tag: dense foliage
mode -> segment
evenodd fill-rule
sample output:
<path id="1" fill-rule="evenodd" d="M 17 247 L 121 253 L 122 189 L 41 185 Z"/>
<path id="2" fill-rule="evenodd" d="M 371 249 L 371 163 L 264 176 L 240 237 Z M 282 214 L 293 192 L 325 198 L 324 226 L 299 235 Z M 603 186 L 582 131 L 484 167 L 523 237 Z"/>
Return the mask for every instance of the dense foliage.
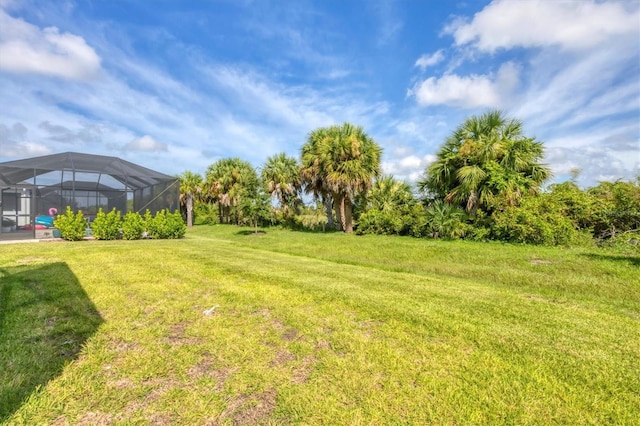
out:
<path id="1" fill-rule="evenodd" d="M 535 194 L 550 175 L 549 169 L 539 161 L 543 158 L 543 144 L 523 135 L 522 123 L 518 120 L 505 118 L 500 111 L 490 111 L 478 117 L 474 116 L 465 120 L 445 142 L 437 154 L 437 160 L 427 168 L 424 178 L 418 183 L 421 189 L 450 204 L 458 205 L 473 213 L 476 209 L 491 210 L 497 204 L 515 205 L 520 198 L 528 194 Z"/>
<path id="2" fill-rule="evenodd" d="M 180 212 L 176 211 L 172 213 L 166 209 L 157 212 L 154 217 L 148 209 L 143 216 L 136 212 L 128 212 L 124 217 L 114 208 L 110 213 L 104 213 L 101 208 L 90 226 L 94 238 L 100 240 L 112 240 L 121 239 L 132 240 L 144 238 L 167 239 L 173 239 L 182 238 L 185 234 L 187 227 Z M 86 234 L 88 224 L 81 211 L 74 213 L 68 206 L 65 215 L 59 215 L 54 222 L 54 226 L 60 230 L 62 238 L 72 241 L 81 240 Z"/>
<path id="3" fill-rule="evenodd" d="M 361 128 L 348 123 L 313 130 L 302 147 L 300 161 L 281 153 L 268 158 L 261 170 L 261 186 L 256 172 L 250 164 L 238 159 L 223 159 L 208 167 L 202 193 L 209 197 L 194 197 L 195 222 L 199 224 L 234 223 L 255 226 L 272 224 L 299 229 L 321 231 L 335 229 L 363 234 L 408 235 L 420 238 L 487 240 L 549 245 L 601 244 L 638 251 L 640 236 L 640 178 L 634 182 L 603 182 L 592 188 L 581 189 L 572 181 L 543 186 L 552 173 L 542 162 L 544 152 L 543 143 L 524 135 L 521 122 L 494 110 L 484 114 L 467 118 L 445 141 L 432 164 L 427 167 L 416 189 L 392 176 L 379 176 L 381 149 Z M 303 205 L 303 191 L 314 197 L 311 205 Z M 200 181 L 191 172 L 185 172 L 194 183 Z M 184 196 L 191 185 L 184 184 Z"/>

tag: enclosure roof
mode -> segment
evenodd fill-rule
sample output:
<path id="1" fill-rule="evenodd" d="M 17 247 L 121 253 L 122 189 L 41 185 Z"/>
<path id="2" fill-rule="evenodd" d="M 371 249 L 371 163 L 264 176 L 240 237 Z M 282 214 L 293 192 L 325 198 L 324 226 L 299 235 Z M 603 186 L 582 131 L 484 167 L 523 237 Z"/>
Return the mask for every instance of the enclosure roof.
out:
<path id="1" fill-rule="evenodd" d="M 7 185 L 17 184 L 43 174 L 55 171 L 67 171 L 102 174 L 109 175 L 134 190 L 151 186 L 160 183 L 176 181 L 175 177 L 169 176 L 115 157 L 70 152 L 62 153 L 0 163 L 0 184 Z"/>

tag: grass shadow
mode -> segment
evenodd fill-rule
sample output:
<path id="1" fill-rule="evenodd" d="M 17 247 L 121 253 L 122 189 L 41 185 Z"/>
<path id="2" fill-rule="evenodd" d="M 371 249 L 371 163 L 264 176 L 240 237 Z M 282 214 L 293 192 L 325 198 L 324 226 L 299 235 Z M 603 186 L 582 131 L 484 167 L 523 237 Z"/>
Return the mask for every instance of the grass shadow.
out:
<path id="1" fill-rule="evenodd" d="M 292 228 L 291 231 L 294 232 L 308 233 L 315 234 L 324 234 L 341 233 L 343 232 L 332 227 L 330 228 L 328 227 L 323 230 L 322 228 L 318 228 L 314 229 L 310 228 Z"/>
<path id="2" fill-rule="evenodd" d="M 68 362 L 77 358 L 83 346 L 104 321 L 75 276 L 64 262 L 46 264 L 34 263 L 0 269 L 0 424 L 10 418 L 30 396 L 60 374 Z"/>
<path id="3" fill-rule="evenodd" d="M 582 255 L 594 260 L 601 260 L 614 261 L 627 262 L 633 266 L 640 267 L 640 256 L 616 255 L 608 255 L 591 253 L 587 253 Z"/>
<path id="4" fill-rule="evenodd" d="M 255 236 L 258 235 L 265 235 L 266 233 L 267 232 L 261 229 L 256 232 L 255 230 L 241 230 L 237 232 L 236 231 L 236 235 L 242 235 L 246 236 L 251 235 Z"/>

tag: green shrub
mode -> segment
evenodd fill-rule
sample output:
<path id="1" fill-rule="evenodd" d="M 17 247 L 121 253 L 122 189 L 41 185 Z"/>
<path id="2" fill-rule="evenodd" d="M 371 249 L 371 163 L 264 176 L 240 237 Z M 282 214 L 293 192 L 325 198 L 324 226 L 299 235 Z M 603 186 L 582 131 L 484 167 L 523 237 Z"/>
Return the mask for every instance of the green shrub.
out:
<path id="1" fill-rule="evenodd" d="M 176 210 L 172 213 L 169 213 L 167 209 L 165 227 L 165 234 L 164 238 L 172 239 L 176 239 L 183 238 L 185 234 L 187 227 L 182 216 L 180 212 Z"/>
<path id="2" fill-rule="evenodd" d="M 425 223 L 425 210 L 422 205 L 415 203 L 409 203 L 405 205 L 398 205 L 392 208 L 381 209 L 375 208 L 370 208 L 360 215 L 358 219 L 356 233 L 361 234 L 405 235 L 420 237 L 424 236 L 422 229 Z"/>
<path id="3" fill-rule="evenodd" d="M 61 236 L 64 239 L 71 241 L 75 241 L 82 240 L 85 235 L 87 226 L 87 222 L 83 215 L 82 211 L 78 211 L 75 215 L 69 206 L 67 206 L 66 211 L 64 215 L 58 215 L 54 222 L 55 227 L 60 230 Z"/>
<path id="4" fill-rule="evenodd" d="M 590 218 L 595 238 L 602 240 L 616 236 L 617 234 L 640 229 L 640 176 L 636 182 L 625 182 L 619 181 L 613 182 L 602 182 L 597 186 L 588 190 L 588 192 L 594 199 L 594 207 L 592 210 Z"/>
<path id="5" fill-rule="evenodd" d="M 219 223 L 219 209 L 217 203 L 196 203 L 194 209 L 194 224 L 199 225 L 210 225 Z"/>
<path id="6" fill-rule="evenodd" d="M 133 240 L 140 239 L 142 235 L 145 230 L 144 220 L 140 214 L 136 212 L 128 212 L 124 217 L 122 224 L 122 238 L 126 240 Z"/>
<path id="7" fill-rule="evenodd" d="M 580 234 L 576 229 L 576 224 L 564 213 L 561 205 L 548 194 L 542 194 L 538 196 L 531 196 L 523 199 L 521 205 L 506 208 L 501 211 L 496 211 L 492 216 L 492 238 L 504 241 L 545 245 L 569 245 L 580 240 Z"/>
<path id="8" fill-rule="evenodd" d="M 358 226 L 356 230 L 356 234 L 370 234 L 391 235 L 398 234 L 403 224 L 402 218 L 393 211 L 386 211 L 371 209 L 361 214 L 358 220 Z"/>
<path id="9" fill-rule="evenodd" d="M 143 237 L 149 238 L 153 238 L 153 236 L 156 232 L 155 229 L 156 225 L 154 219 L 154 218 L 150 211 L 147 209 L 143 217 L 143 227 L 144 225 Z"/>
<path id="10" fill-rule="evenodd" d="M 623 254 L 636 255 L 640 255 L 640 230 L 636 230 L 617 234 L 617 235 L 602 242 L 601 246 L 606 247 L 615 251 Z"/>
<path id="11" fill-rule="evenodd" d="M 91 224 L 92 234 L 97 240 L 114 240 L 121 237 L 122 220 L 121 213 L 114 208 L 108 213 L 105 214 L 101 207 L 97 213 L 96 217 Z"/>
<path id="12" fill-rule="evenodd" d="M 318 231 L 322 230 L 324 232 L 328 223 L 328 219 L 324 212 L 319 211 L 315 211 L 311 214 L 307 214 L 295 215 L 293 218 L 293 222 L 295 227 L 305 230 Z"/>
<path id="13" fill-rule="evenodd" d="M 458 206 L 449 204 L 438 200 L 431 204 L 425 211 L 425 215 L 426 219 L 424 232 L 427 236 L 435 239 L 439 238 L 446 239 L 456 239 L 464 237 L 470 226 L 466 223 L 468 217 L 464 210 Z"/>
<path id="14" fill-rule="evenodd" d="M 164 209 L 157 212 L 155 216 L 150 215 L 152 214 L 147 210 L 144 217 L 144 222 L 147 234 L 150 238 L 159 239 L 175 239 L 182 238 L 186 231 L 186 225 L 179 211 L 172 213 L 165 209 Z"/>

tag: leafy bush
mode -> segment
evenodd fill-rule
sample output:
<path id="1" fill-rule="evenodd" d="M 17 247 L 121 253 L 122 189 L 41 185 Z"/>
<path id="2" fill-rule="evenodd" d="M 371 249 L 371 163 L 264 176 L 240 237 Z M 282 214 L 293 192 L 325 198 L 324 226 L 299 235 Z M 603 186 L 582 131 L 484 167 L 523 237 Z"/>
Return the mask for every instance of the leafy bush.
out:
<path id="1" fill-rule="evenodd" d="M 548 194 L 526 197 L 519 206 L 505 208 L 501 211 L 496 211 L 492 216 L 493 223 L 492 228 L 492 238 L 504 241 L 545 245 L 568 245 L 577 241 L 580 237 L 575 224 L 563 211 L 562 206 Z"/>
<path id="2" fill-rule="evenodd" d="M 165 209 L 164 209 L 157 212 L 155 216 L 152 216 L 149 210 L 146 211 L 144 218 L 144 223 L 149 237 L 156 239 L 175 239 L 182 238 L 186 231 L 186 225 L 179 211 L 172 213 Z"/>
<path id="3" fill-rule="evenodd" d="M 85 235 L 87 225 L 87 221 L 81 210 L 74 214 L 70 206 L 67 206 L 66 211 L 64 215 L 58 215 L 54 222 L 54 226 L 60 231 L 62 238 L 71 241 L 75 241 L 82 240 Z"/>
<path id="4" fill-rule="evenodd" d="M 97 213 L 96 217 L 91 224 L 92 234 L 97 240 L 114 240 L 121 237 L 122 220 L 121 213 L 114 208 L 108 213 L 105 214 L 101 207 Z"/>
<path id="5" fill-rule="evenodd" d="M 358 234 L 375 234 L 388 235 L 399 234 L 399 232 L 403 226 L 402 218 L 394 211 L 386 211 L 374 209 L 370 209 L 359 216 L 356 232 Z"/>
<path id="6" fill-rule="evenodd" d="M 122 238 L 126 240 L 133 240 L 140 239 L 142 235 L 145 230 L 144 220 L 139 213 L 135 212 L 128 212 L 124 217 L 122 224 Z"/>
<path id="7" fill-rule="evenodd" d="M 432 238 L 455 239 L 464 237 L 468 229 L 466 221 L 468 217 L 464 210 L 456 205 L 452 205 L 438 200 L 428 207 L 425 212 L 426 220 L 426 235 Z"/>
<path id="8" fill-rule="evenodd" d="M 194 211 L 194 224 L 199 225 L 206 225 L 217 224 L 220 222 L 219 215 L 219 208 L 217 203 L 206 203 L 200 202 L 195 204 Z"/>
<path id="9" fill-rule="evenodd" d="M 606 240 L 602 243 L 602 247 L 606 247 L 615 251 L 625 254 L 636 255 L 640 255 L 640 230 L 636 230 L 617 234 L 617 235 Z"/>
<path id="10" fill-rule="evenodd" d="M 296 227 L 306 230 L 318 231 L 320 230 L 325 231 L 328 220 L 327 216 L 321 211 L 316 211 L 306 214 L 296 215 L 292 218 Z"/>
<path id="11" fill-rule="evenodd" d="M 166 223 L 165 228 L 166 232 L 164 238 L 172 239 L 176 239 L 183 238 L 185 234 L 187 227 L 181 214 L 179 211 L 175 211 L 171 214 L 167 209 L 166 214 Z"/>
<path id="12" fill-rule="evenodd" d="M 589 189 L 588 194 L 595 198 L 593 212 L 591 218 L 594 236 L 602 240 L 610 237 L 614 237 L 619 233 L 640 229 L 640 176 L 637 182 L 624 182 L 620 181 L 612 182 L 602 182 L 597 186 Z"/>
<path id="13" fill-rule="evenodd" d="M 406 235 L 421 237 L 425 236 L 424 227 L 426 222 L 425 215 L 425 209 L 421 204 L 415 204 L 410 205 L 398 206 L 394 209 L 378 210 L 380 209 L 371 208 L 361 214 L 358 220 L 356 232 L 360 234 Z"/>

